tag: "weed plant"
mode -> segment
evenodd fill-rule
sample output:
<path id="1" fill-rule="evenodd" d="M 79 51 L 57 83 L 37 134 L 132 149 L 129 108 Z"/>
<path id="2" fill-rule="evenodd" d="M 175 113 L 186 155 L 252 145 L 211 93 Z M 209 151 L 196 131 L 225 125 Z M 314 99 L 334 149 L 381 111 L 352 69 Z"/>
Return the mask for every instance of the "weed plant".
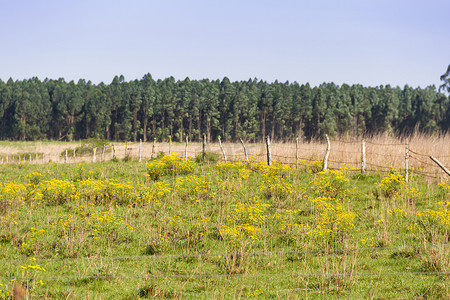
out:
<path id="1" fill-rule="evenodd" d="M 407 184 L 400 172 L 395 170 L 389 174 L 359 174 L 345 169 L 320 172 L 317 163 L 305 162 L 296 168 L 274 162 L 271 166 L 252 160 L 247 162 L 198 164 L 175 155 L 167 155 L 144 163 L 133 160 L 83 164 L 55 164 L 31 165 L 24 162 L 0 166 L 0 299 L 11 299 L 19 286 L 31 298 L 104 298 L 127 299 L 152 298 L 330 298 L 357 298 L 440 299 L 449 297 L 448 280 L 450 257 L 448 233 L 450 229 L 449 198 L 450 185 L 446 182 L 429 183 L 414 175 Z"/>

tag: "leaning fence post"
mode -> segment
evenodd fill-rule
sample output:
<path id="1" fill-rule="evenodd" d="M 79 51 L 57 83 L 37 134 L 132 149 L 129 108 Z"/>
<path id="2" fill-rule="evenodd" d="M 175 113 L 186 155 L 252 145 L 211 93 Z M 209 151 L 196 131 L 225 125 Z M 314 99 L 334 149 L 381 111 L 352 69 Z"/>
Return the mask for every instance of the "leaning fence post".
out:
<path id="1" fill-rule="evenodd" d="M 299 154 L 299 139 L 297 136 L 296 141 L 296 169 L 298 168 Z"/>
<path id="2" fill-rule="evenodd" d="M 227 162 L 227 158 L 223 147 L 221 142 L 221 138 L 219 135 L 218 138 L 219 145 L 223 155 L 224 162 Z"/>
<path id="3" fill-rule="evenodd" d="M 96 154 L 97 148 L 96 146 L 93 150 L 93 160 L 91 161 L 96 162 Z"/>
<path id="4" fill-rule="evenodd" d="M 270 138 L 268 135 L 266 138 L 267 157 L 267 164 L 270 166 L 272 163 L 271 153 L 270 146 Z"/>
<path id="5" fill-rule="evenodd" d="M 409 153 L 408 144 L 408 139 L 406 139 L 405 152 L 405 181 L 407 184 L 409 179 L 408 164 Z"/>
<path id="6" fill-rule="evenodd" d="M 203 138 L 202 151 L 202 160 L 204 163 L 206 156 L 206 134 L 203 134 Z"/>
<path id="7" fill-rule="evenodd" d="M 186 135 L 185 140 L 185 159 L 187 162 L 188 156 L 188 135 Z"/>
<path id="8" fill-rule="evenodd" d="M 155 151 L 156 138 L 154 138 L 153 141 L 152 150 L 151 159 L 155 158 L 154 157 Z"/>
<path id="9" fill-rule="evenodd" d="M 141 162 L 141 158 L 142 144 L 142 139 L 140 139 L 139 144 L 139 162 Z"/>
<path id="10" fill-rule="evenodd" d="M 432 156 L 430 156 L 430 159 L 432 159 L 446 174 L 450 176 L 450 171 L 435 158 Z"/>
<path id="11" fill-rule="evenodd" d="M 250 161 L 248 159 L 247 150 L 243 141 L 241 137 L 240 140 L 240 141 L 244 150 L 245 157 L 246 161 Z"/>
<path id="12" fill-rule="evenodd" d="M 323 171 L 326 171 L 327 169 L 327 165 L 330 152 L 330 147 L 331 149 L 330 142 L 328 135 L 327 134 L 325 135 L 327 142 L 327 146 L 325 154 L 323 161 Z"/>
<path id="13" fill-rule="evenodd" d="M 366 154 L 365 141 L 366 140 L 362 139 L 361 144 L 361 156 L 362 154 L 361 161 L 361 173 L 363 174 L 365 173 L 366 159 Z"/>

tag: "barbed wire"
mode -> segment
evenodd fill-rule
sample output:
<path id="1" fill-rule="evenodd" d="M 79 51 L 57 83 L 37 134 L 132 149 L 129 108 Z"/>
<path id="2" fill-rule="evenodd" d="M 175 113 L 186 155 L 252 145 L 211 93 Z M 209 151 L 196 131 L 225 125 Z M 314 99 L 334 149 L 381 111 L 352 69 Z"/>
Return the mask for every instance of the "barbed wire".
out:
<path id="1" fill-rule="evenodd" d="M 339 150 L 331 149 L 330 153 L 334 153 L 337 152 L 337 153 L 352 154 L 361 155 L 361 152 L 353 151 L 349 151 Z"/>
<path id="2" fill-rule="evenodd" d="M 380 165 L 373 164 L 369 162 L 366 162 L 366 165 L 370 165 L 371 166 L 376 167 L 382 170 L 391 170 L 392 167 L 378 166 Z"/>
<path id="3" fill-rule="evenodd" d="M 385 153 L 370 152 L 366 152 L 366 156 L 374 155 L 379 156 L 391 157 L 396 158 L 404 158 L 404 155 L 387 154 Z"/>
<path id="4" fill-rule="evenodd" d="M 421 156 L 428 157 L 429 157 L 429 155 L 423 154 L 416 152 L 413 150 L 409 148 L 408 147 L 408 151 L 413 153 L 414 154 Z"/>
<path id="5" fill-rule="evenodd" d="M 366 144 L 374 145 L 383 146 L 405 146 L 405 144 L 397 143 L 377 143 L 369 141 L 365 141 Z"/>
<path id="6" fill-rule="evenodd" d="M 361 142 L 361 141 L 356 140 L 354 141 L 350 141 L 336 140 L 330 140 L 330 142 L 336 143 L 351 144 L 359 144 L 360 146 Z"/>

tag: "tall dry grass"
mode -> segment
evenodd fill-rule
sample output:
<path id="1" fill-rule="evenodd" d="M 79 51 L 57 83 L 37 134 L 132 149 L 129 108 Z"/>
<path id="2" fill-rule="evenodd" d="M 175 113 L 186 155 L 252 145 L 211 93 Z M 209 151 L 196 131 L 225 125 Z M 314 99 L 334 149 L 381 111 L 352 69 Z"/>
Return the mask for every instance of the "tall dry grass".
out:
<path id="1" fill-rule="evenodd" d="M 402 139 L 386 135 L 380 135 L 365 139 L 366 149 L 366 171 L 388 171 L 392 168 L 404 170 L 405 164 L 406 141 L 408 142 L 409 154 L 408 164 L 410 171 L 423 174 L 431 178 L 445 179 L 447 175 L 428 157 L 432 155 L 450 169 L 450 134 L 432 136 L 416 133 L 407 139 Z M 22 153 L 42 153 L 44 157 L 30 162 L 43 163 L 50 161 L 58 163 L 65 163 L 65 158 L 60 155 L 65 149 L 73 149 L 80 144 L 72 142 L 68 143 L 62 142 L 8 142 L 0 145 L 0 156 Z M 361 169 L 362 150 L 361 139 L 341 138 L 331 139 L 331 148 L 329 168 L 340 168 L 345 167 L 355 169 Z M 298 162 L 307 161 L 321 161 L 325 155 L 326 145 L 326 140 L 299 140 L 298 151 Z M 142 143 L 141 156 L 144 161 L 162 152 L 166 154 L 170 152 L 185 155 L 185 143 L 156 143 L 154 148 L 152 142 Z M 289 142 L 276 142 L 271 144 L 272 159 L 287 164 L 296 164 L 296 140 Z M 139 143 L 113 143 L 116 157 L 121 159 L 127 156 L 134 158 L 139 156 Z M 224 142 L 223 147 L 229 161 L 244 160 L 244 151 L 241 143 L 229 143 Z M 262 143 L 246 143 L 248 155 L 251 159 L 266 160 L 266 145 Z M 202 154 L 202 143 L 189 143 L 187 153 L 190 158 Z M 93 157 L 73 157 L 73 152 L 69 151 L 68 162 L 91 162 Z M 218 143 L 209 143 L 206 148 L 207 152 L 222 154 Z M 103 156 L 104 160 L 110 160 L 113 155 L 112 150 Z M 96 157 L 97 162 L 102 159 L 101 149 L 98 149 Z"/>

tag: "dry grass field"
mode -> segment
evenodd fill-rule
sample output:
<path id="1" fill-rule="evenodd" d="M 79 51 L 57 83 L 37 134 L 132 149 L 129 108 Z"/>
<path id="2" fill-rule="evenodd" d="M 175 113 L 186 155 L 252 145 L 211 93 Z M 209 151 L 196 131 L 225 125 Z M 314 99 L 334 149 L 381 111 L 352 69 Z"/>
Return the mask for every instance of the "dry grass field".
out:
<path id="1" fill-rule="evenodd" d="M 0 157 L 2 157 L 2 163 L 24 161 L 32 163 L 44 163 L 48 162 L 61 163 L 66 162 L 66 157 L 60 154 L 68 149 L 67 162 L 89 162 L 93 160 L 92 156 L 73 156 L 73 150 L 81 143 L 75 142 L 33 141 L 35 142 L 0 142 Z M 450 135 L 429 136 L 416 134 L 408 139 L 408 165 L 412 173 L 419 173 L 429 178 L 445 179 L 446 175 L 428 156 L 432 155 L 446 166 L 450 167 Z M 388 172 L 391 168 L 404 170 L 405 166 L 406 140 L 384 135 L 370 138 L 365 139 L 366 151 L 366 170 Z M 305 141 L 299 140 L 298 151 L 298 157 L 296 141 L 290 142 L 272 142 L 271 147 L 272 159 L 290 165 L 294 165 L 298 162 L 309 161 L 318 163 L 323 160 L 326 148 L 326 140 Z M 329 169 L 343 168 L 361 169 L 362 151 L 361 139 L 341 138 L 331 140 L 331 150 L 329 158 Z M 139 158 L 139 142 L 113 142 L 106 148 L 106 152 L 102 155 L 103 149 L 97 149 L 96 161 L 113 159 L 113 147 L 117 158 L 122 159 L 128 156 L 132 158 Z M 177 153 L 184 157 L 186 153 L 186 144 L 173 142 L 171 144 L 167 141 L 154 144 L 152 142 L 142 143 L 141 157 L 144 161 L 156 156 L 160 153 Z M 243 147 L 240 143 L 232 143 L 222 142 L 228 161 L 237 161 L 245 159 Z M 258 160 L 266 160 L 267 151 L 265 143 L 245 143 L 249 159 Z M 202 143 L 189 143 L 187 149 L 187 156 L 192 157 L 202 154 Z M 211 143 L 206 145 L 206 151 L 219 154 L 222 160 L 222 153 L 218 143 Z"/>

